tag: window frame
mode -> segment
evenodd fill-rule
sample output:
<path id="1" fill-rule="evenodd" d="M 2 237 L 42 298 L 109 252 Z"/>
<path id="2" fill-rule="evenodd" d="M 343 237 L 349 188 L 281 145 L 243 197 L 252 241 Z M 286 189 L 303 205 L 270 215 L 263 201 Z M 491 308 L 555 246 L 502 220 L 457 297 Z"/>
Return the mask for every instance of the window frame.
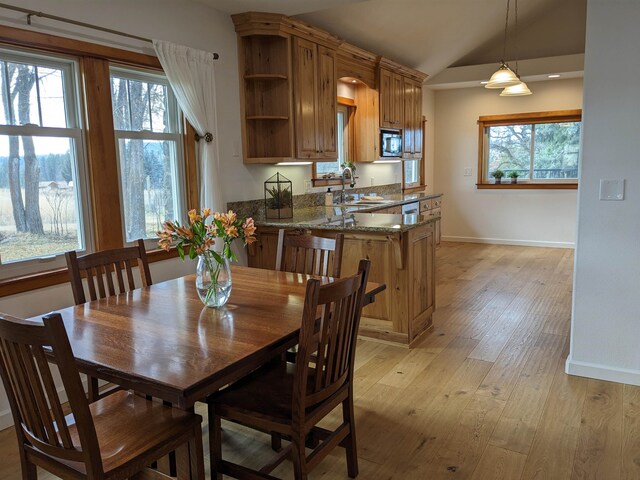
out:
<path id="1" fill-rule="evenodd" d="M 412 159 L 402 159 L 402 191 L 405 193 L 409 193 L 423 190 L 426 186 L 426 168 L 425 161 L 426 133 L 427 119 L 423 116 L 419 126 L 422 130 L 422 140 L 421 157 Z M 412 183 L 406 183 L 405 170 L 405 161 L 418 161 L 418 182 Z"/>
<path id="2" fill-rule="evenodd" d="M 180 121 L 181 117 L 177 100 L 166 77 L 163 73 L 143 69 L 110 64 L 110 78 L 115 73 L 118 78 L 144 82 L 152 82 L 165 85 L 167 92 L 167 108 L 169 112 L 168 118 L 173 132 L 169 133 L 144 130 L 138 131 L 114 129 L 119 186 L 123 241 L 125 245 L 133 245 L 137 239 L 126 241 L 126 232 L 123 190 L 119 141 L 126 140 L 172 141 L 176 143 L 176 157 L 175 161 L 177 185 L 183 188 L 177 189 L 178 210 L 176 219 L 183 222 L 187 209 L 187 187 L 185 161 L 184 146 L 181 140 L 183 136 L 183 129 Z M 152 239 L 145 237 L 144 241 L 147 249 L 153 249 L 158 243 Z"/>
<path id="3" fill-rule="evenodd" d="M 78 113 L 86 127 L 83 137 L 87 175 L 89 205 L 87 210 L 92 218 L 87 240 L 92 242 L 91 251 L 123 247 L 124 243 L 121 227 L 121 217 L 114 218 L 113 211 L 120 211 L 119 184 L 112 179 L 118 179 L 116 155 L 106 154 L 116 147 L 111 108 L 111 96 L 109 70 L 110 65 L 119 65 L 163 72 L 158 57 L 94 43 L 4 25 L 0 25 L 0 48 L 44 56 L 66 56 L 78 61 L 79 90 L 82 107 Z M 35 273 L 19 273 L 13 277 L 0 280 L 0 298 L 68 282 L 67 268 L 52 268 Z M 184 152 L 185 192 L 188 208 L 199 208 L 199 188 L 195 130 L 182 118 L 182 141 Z M 177 257 L 175 248 L 168 252 L 158 249 L 147 252 L 149 263 Z M 106 185 L 105 178 L 111 182 Z"/>
<path id="4" fill-rule="evenodd" d="M 77 181 L 78 195 L 74 200 L 80 209 L 78 232 L 80 242 L 84 248 L 78 249 L 79 253 L 83 254 L 90 250 L 93 244 L 92 218 L 90 208 L 85 208 L 89 203 L 89 177 L 87 165 L 87 152 L 85 142 L 85 130 L 82 113 L 84 105 L 80 85 L 80 75 L 79 60 L 66 55 L 49 53 L 45 55 L 25 49 L 0 45 L 0 51 L 3 61 L 30 64 L 63 70 L 64 79 L 63 87 L 65 96 L 64 102 L 67 127 L 47 127 L 34 123 L 22 125 L 13 124 L 9 125 L 0 124 L 0 136 L 54 137 L 59 138 L 69 138 L 74 146 L 75 162 L 73 174 Z M 64 267 L 65 263 L 64 252 L 9 262 L 0 264 L 0 283 L 16 276 L 36 275 L 44 271 Z M 38 112 L 41 117 L 41 107 L 39 102 Z"/>
<path id="5" fill-rule="evenodd" d="M 476 188 L 481 189 L 578 189 L 578 179 L 546 179 L 530 180 L 513 184 L 509 182 L 499 184 L 491 183 L 488 179 L 488 146 L 487 135 L 488 127 L 512 125 L 532 125 L 568 122 L 582 122 L 582 109 L 566 110 L 483 116 L 480 116 L 477 123 L 479 127 L 477 179 Z"/>

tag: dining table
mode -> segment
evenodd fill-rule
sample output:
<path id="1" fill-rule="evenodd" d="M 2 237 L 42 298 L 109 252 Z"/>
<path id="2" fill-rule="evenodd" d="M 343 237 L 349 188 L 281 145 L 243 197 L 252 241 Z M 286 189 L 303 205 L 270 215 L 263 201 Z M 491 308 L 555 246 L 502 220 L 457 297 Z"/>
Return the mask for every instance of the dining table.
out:
<path id="1" fill-rule="evenodd" d="M 62 317 L 79 370 L 88 375 L 162 400 L 182 409 L 192 410 L 195 404 L 280 355 L 298 342 L 307 282 L 311 278 L 318 278 L 323 284 L 336 281 L 332 278 L 238 266 L 231 268 L 233 284 L 230 298 L 224 307 L 212 308 L 204 306 L 197 293 L 194 274 L 165 281 L 117 295 L 58 310 Z M 374 302 L 376 295 L 385 289 L 385 285 L 371 282 L 366 285 L 364 304 Z"/>

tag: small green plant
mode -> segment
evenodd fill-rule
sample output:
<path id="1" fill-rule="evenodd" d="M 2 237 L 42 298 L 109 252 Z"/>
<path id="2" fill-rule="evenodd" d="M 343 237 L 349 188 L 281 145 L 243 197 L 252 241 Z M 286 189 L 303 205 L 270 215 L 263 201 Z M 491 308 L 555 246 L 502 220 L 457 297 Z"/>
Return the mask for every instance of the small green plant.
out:
<path id="1" fill-rule="evenodd" d="M 516 179 L 520 176 L 518 172 L 516 171 L 511 171 L 508 176 L 512 179 Z"/>
<path id="2" fill-rule="evenodd" d="M 270 194 L 271 198 L 267 199 L 267 204 L 268 208 L 273 209 L 279 209 L 292 207 L 292 193 L 290 189 L 280 189 L 280 191 L 276 185 L 267 189 L 268 193 Z"/>
<path id="3" fill-rule="evenodd" d="M 497 180 L 498 180 L 504 177 L 504 172 L 498 169 L 491 174 L 491 176 Z"/>

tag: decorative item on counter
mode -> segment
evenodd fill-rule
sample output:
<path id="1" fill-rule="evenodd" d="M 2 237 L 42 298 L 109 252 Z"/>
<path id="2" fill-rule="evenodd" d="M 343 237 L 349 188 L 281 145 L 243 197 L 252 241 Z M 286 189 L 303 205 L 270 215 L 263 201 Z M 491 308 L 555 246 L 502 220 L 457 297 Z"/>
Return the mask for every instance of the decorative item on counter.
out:
<path id="1" fill-rule="evenodd" d="M 519 173 L 516 171 L 511 171 L 508 176 L 511 178 L 511 183 L 513 184 L 517 184 L 517 180 L 519 176 Z"/>
<path id="2" fill-rule="evenodd" d="M 326 193 L 325 194 L 325 206 L 332 206 L 333 204 L 333 193 L 331 192 L 331 188 L 328 188 Z"/>
<path id="3" fill-rule="evenodd" d="M 264 182 L 265 202 L 265 217 L 269 219 L 284 219 L 293 217 L 293 207 L 292 182 L 278 172 Z"/>
<path id="4" fill-rule="evenodd" d="M 501 180 L 504 176 L 504 172 L 498 169 L 491 174 L 491 175 L 495 180 L 495 184 L 501 184 Z"/>
<path id="5" fill-rule="evenodd" d="M 182 226 L 178 221 L 164 221 L 162 231 L 157 232 L 160 247 L 168 251 L 173 243 L 177 241 L 176 248 L 181 259 L 185 260 L 185 247 L 189 247 L 188 256 L 192 259 L 199 258 L 196 270 L 196 289 L 201 300 L 206 307 L 221 307 L 227 302 L 231 293 L 232 285 L 230 262 L 238 259 L 231 249 L 231 243 L 236 239 L 240 239 L 244 245 L 256 242 L 254 222 L 252 218 L 240 218 L 230 209 L 227 214 L 216 212 L 212 214 L 210 208 L 204 208 L 200 214 L 195 209 L 188 211 L 189 223 Z M 213 249 L 217 238 L 222 240 L 218 253 Z"/>
<path id="6" fill-rule="evenodd" d="M 353 162 L 349 161 L 346 161 L 341 164 L 341 169 L 344 170 L 345 168 L 349 168 L 353 174 L 354 180 L 352 183 L 355 183 L 355 180 L 356 166 Z"/>

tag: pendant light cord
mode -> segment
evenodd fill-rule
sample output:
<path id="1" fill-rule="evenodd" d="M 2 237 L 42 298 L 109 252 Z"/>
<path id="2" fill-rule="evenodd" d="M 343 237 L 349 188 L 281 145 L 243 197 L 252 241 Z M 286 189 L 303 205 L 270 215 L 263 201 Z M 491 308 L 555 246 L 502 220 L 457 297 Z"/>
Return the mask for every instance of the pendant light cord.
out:
<path id="1" fill-rule="evenodd" d="M 510 0 L 507 0 L 506 14 L 505 19 L 504 39 L 503 46 L 503 56 L 502 63 L 506 63 L 507 46 L 508 34 L 508 26 L 509 14 Z"/>

